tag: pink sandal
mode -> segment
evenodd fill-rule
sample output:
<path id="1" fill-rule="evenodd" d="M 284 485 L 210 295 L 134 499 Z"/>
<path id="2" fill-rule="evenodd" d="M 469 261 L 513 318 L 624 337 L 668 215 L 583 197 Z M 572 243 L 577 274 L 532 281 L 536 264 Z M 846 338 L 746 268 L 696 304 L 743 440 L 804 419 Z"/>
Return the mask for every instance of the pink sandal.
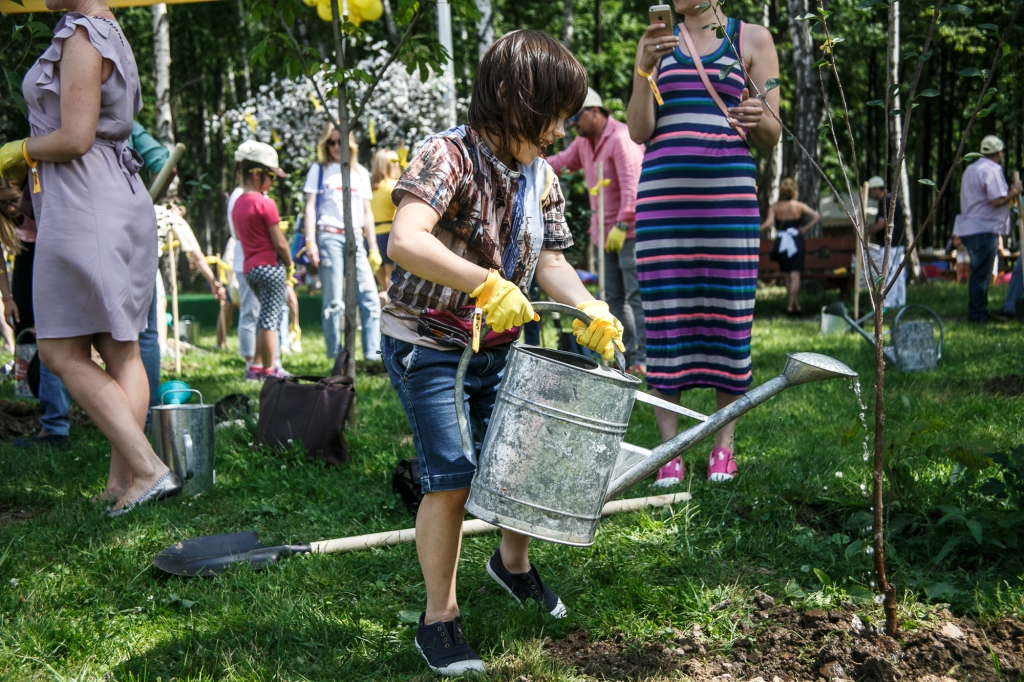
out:
<path id="1" fill-rule="evenodd" d="M 656 479 L 652 485 L 658 487 L 667 487 L 680 484 L 683 480 L 685 476 L 685 469 L 681 457 L 677 457 L 659 469 Z"/>
<path id="2" fill-rule="evenodd" d="M 711 452 L 708 465 L 707 480 L 715 482 L 732 480 L 736 476 L 737 470 L 737 466 L 734 457 L 733 452 L 726 448 L 716 447 Z"/>

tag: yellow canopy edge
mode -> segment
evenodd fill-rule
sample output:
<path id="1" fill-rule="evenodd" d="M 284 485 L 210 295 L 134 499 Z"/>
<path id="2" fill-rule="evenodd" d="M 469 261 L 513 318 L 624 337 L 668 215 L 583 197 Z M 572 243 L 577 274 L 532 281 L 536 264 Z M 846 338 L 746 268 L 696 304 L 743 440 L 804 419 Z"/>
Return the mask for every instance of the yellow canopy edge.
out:
<path id="1" fill-rule="evenodd" d="M 11 0 L 0 0 L 0 13 L 7 14 L 41 13 L 49 11 L 45 8 L 44 0 L 24 0 L 24 6 L 19 5 Z M 106 4 L 111 8 L 142 7 L 158 4 L 159 0 L 107 0 Z M 209 2 L 217 0 L 162 0 L 167 4 L 187 4 L 199 2 Z"/>

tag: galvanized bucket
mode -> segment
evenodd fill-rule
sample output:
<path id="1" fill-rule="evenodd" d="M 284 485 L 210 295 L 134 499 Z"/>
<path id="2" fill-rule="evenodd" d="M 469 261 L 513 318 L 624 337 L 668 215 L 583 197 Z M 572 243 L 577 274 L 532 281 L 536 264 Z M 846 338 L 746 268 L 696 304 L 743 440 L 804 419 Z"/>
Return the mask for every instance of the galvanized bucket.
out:
<path id="1" fill-rule="evenodd" d="M 184 315 L 179 319 L 180 340 L 186 342 L 194 347 L 198 338 L 199 330 L 199 324 L 192 315 Z"/>
<path id="2" fill-rule="evenodd" d="M 825 335 L 840 333 L 846 332 L 849 328 L 847 321 L 841 316 L 830 314 L 827 310 L 827 306 L 822 306 L 821 313 L 820 334 Z"/>
<path id="3" fill-rule="evenodd" d="M 503 380 L 488 426 L 466 508 L 469 513 L 490 523 L 528 535 L 569 545 L 586 546 L 592 544 L 610 480 L 620 454 L 620 444 L 625 433 L 639 380 L 576 354 L 516 344 L 510 350 Z"/>
<path id="4" fill-rule="evenodd" d="M 183 482 L 183 494 L 191 496 L 212 489 L 215 483 L 214 406 L 202 403 L 202 394 L 194 389 L 186 390 L 199 396 L 199 404 L 163 404 L 152 408 L 152 430 L 153 448 L 157 455 Z"/>
<path id="5" fill-rule="evenodd" d="M 936 312 L 927 306 L 912 304 L 903 308 L 895 318 L 891 332 L 892 348 L 894 352 L 897 365 L 901 371 L 926 371 L 935 369 L 941 356 L 944 333 L 942 320 Z M 938 340 L 935 339 L 934 328 L 930 321 L 901 322 L 902 315 L 912 308 L 920 308 L 931 314 L 938 323 L 939 329 Z"/>

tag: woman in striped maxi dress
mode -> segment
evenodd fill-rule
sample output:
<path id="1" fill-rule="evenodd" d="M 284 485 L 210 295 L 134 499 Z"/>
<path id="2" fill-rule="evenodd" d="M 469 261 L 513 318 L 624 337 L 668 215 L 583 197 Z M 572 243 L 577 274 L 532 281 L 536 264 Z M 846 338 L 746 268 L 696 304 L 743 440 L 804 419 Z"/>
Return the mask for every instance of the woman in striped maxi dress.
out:
<path id="1" fill-rule="evenodd" d="M 719 409 L 740 398 L 751 382 L 750 342 L 758 262 L 759 214 L 755 191 L 755 166 L 748 143 L 768 150 L 779 142 L 780 125 L 747 88 L 746 76 L 763 92 L 765 80 L 779 77 L 777 56 L 771 35 L 764 27 L 724 18 L 714 0 L 711 12 L 698 0 L 674 0 L 675 12 L 684 19 L 671 37 L 657 35 L 660 23 L 649 27 L 637 47 L 633 91 L 626 116 L 632 139 L 647 144 L 637 199 L 637 266 L 646 321 L 648 352 L 648 385 L 656 395 L 678 403 L 681 391 L 699 387 L 714 388 Z M 718 431 L 709 459 L 708 480 L 731 480 L 737 471 L 733 453 L 734 421 Z M 688 31 L 709 80 L 729 111 L 728 119 L 705 88 L 680 32 Z M 678 433 L 678 415 L 655 407 L 658 426 L 664 441 Z M 661 469 L 655 485 L 671 485 L 681 481 L 685 471 L 679 457 Z M 778 113 L 778 89 L 768 92 L 768 104 Z M 717 24 L 720 16 L 727 39 L 720 38 L 709 24 Z M 657 104 L 651 83 L 655 83 L 664 103 Z"/>

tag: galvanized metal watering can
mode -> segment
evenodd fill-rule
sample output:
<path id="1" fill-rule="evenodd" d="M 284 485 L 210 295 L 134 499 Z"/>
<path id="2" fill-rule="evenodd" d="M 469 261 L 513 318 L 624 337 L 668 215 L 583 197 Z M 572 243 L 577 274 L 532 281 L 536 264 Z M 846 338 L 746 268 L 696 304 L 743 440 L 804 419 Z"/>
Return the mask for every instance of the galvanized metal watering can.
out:
<path id="1" fill-rule="evenodd" d="M 709 417 L 638 391 L 641 382 L 635 377 L 575 354 L 516 343 L 512 347 L 477 462 L 464 408 L 463 383 L 473 349 L 465 350 L 456 379 L 455 400 L 465 455 L 478 466 L 466 508 L 474 516 L 500 527 L 563 544 L 585 546 L 592 544 L 605 499 L 613 499 L 707 436 L 789 386 L 838 377 L 854 378 L 857 374 L 841 362 L 817 353 L 790 353 L 783 374 L 748 392 L 738 400 Z M 638 399 L 694 418 L 698 423 L 651 451 L 622 441 L 633 405 Z M 534 303 L 537 312 L 558 312 L 589 322 L 590 318 L 575 308 L 555 303 Z M 621 354 L 616 353 L 620 369 L 626 367 Z"/>
<path id="2" fill-rule="evenodd" d="M 902 371 L 925 371 L 935 369 L 941 356 L 944 337 L 944 327 L 940 316 L 931 308 L 918 304 L 912 304 L 905 307 L 897 314 L 890 332 L 892 345 L 883 347 L 883 353 L 887 361 Z M 850 317 L 844 303 L 836 301 L 823 309 L 826 314 L 840 316 L 856 331 L 874 347 L 874 338 Z M 921 309 L 933 316 L 938 324 L 938 337 L 937 342 L 931 322 L 918 320 L 910 322 L 901 322 L 902 316 L 912 308 Z"/>
<path id="3" fill-rule="evenodd" d="M 214 405 L 203 404 L 201 393 L 194 389 L 173 389 L 161 396 L 161 403 L 172 393 L 188 392 L 199 395 L 199 404 L 163 404 L 152 407 L 152 439 L 155 453 L 183 482 L 183 494 L 190 496 L 212 489 L 215 483 L 215 470 Z"/>

